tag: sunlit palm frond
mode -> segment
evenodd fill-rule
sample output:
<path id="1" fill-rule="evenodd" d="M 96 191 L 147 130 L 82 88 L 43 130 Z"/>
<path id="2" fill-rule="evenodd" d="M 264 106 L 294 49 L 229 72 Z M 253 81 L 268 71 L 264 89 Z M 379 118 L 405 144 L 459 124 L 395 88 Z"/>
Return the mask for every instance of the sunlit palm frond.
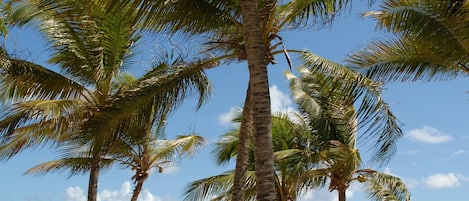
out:
<path id="1" fill-rule="evenodd" d="M 212 201 L 227 201 L 231 200 L 231 190 L 233 183 L 234 175 L 234 171 L 229 171 L 222 174 L 202 179 L 192 182 L 186 187 L 184 201 L 199 201 L 203 200 Z M 245 201 L 255 201 L 255 171 L 248 171 L 247 175 L 246 184 Z"/>
<path id="2" fill-rule="evenodd" d="M 392 82 L 397 81 L 409 81 L 422 80 L 427 81 L 452 79 L 468 73 L 469 38 L 467 36 L 469 21 L 467 2 L 463 1 L 446 1 L 442 2 L 431 0 L 389 0 L 384 2 L 379 11 L 372 11 L 364 14 L 376 19 L 378 27 L 391 32 L 395 37 L 389 39 L 372 42 L 366 47 L 352 54 L 347 60 L 353 66 L 364 69 L 368 75 L 380 81 Z"/>
<path id="3" fill-rule="evenodd" d="M 196 149 L 207 143 L 204 138 L 200 136 L 196 135 L 181 135 L 176 137 L 176 139 L 172 140 L 157 140 L 155 145 L 156 147 L 151 150 L 152 160 L 150 161 L 165 160 L 170 160 L 170 161 L 178 159 L 174 156 L 182 157 L 185 156 L 189 156 L 195 153 Z"/>
<path id="4" fill-rule="evenodd" d="M 183 1 L 150 0 L 149 0 L 136 0 L 132 1 L 124 1 L 124 3 L 132 5 L 130 7 L 141 9 L 145 16 L 144 20 L 147 28 L 161 30 L 180 31 L 194 33 L 199 33 L 213 30 L 214 27 L 219 28 L 236 21 L 239 16 L 240 11 L 236 12 L 232 11 L 236 9 L 240 10 L 239 6 L 235 6 L 235 1 L 227 1 L 213 0 L 209 1 L 205 0 Z M 186 9 L 188 8 L 195 8 L 193 9 Z M 212 19 L 218 19 L 215 21 Z"/>
<path id="5" fill-rule="evenodd" d="M 371 199 L 375 201 L 387 200 L 392 201 L 411 201 L 410 193 L 404 183 L 401 179 L 395 176 L 389 174 L 378 172 L 374 172 L 372 173 L 367 173 L 365 174 L 367 189 L 367 191 Z"/>
<path id="6" fill-rule="evenodd" d="M 62 142 L 71 138 L 78 133 L 80 123 L 87 115 L 84 102 L 79 100 L 38 100 L 36 101 L 21 102 L 4 109 L 1 116 L 0 127 L 0 131 L 1 135 L 0 140 L 0 158 L 9 158 L 21 151 L 27 148 L 37 146 L 46 142 L 51 142 L 52 145 Z"/>
<path id="7" fill-rule="evenodd" d="M 425 80 L 423 81 L 446 80 L 458 77 L 466 70 L 467 59 L 459 52 L 435 46 L 430 42 L 421 41 L 405 37 L 401 38 L 392 38 L 388 40 L 380 41 L 375 41 L 371 43 L 366 47 L 357 51 L 348 57 L 346 61 L 357 69 L 360 68 L 366 71 L 367 76 L 382 82 L 407 81 Z"/>
<path id="8" fill-rule="evenodd" d="M 140 113 L 141 109 L 146 107 L 148 103 L 155 102 L 159 104 L 153 107 L 153 112 L 152 116 L 159 118 L 165 117 L 166 113 L 180 105 L 181 101 L 193 91 L 199 93 L 199 101 L 198 106 L 200 107 L 206 99 L 210 93 L 210 84 L 202 69 L 211 64 L 202 62 L 196 62 L 188 65 L 182 65 L 165 68 L 164 73 L 158 73 L 155 75 L 139 81 L 137 87 L 124 91 L 111 99 L 103 108 L 99 108 L 92 119 L 89 120 L 84 126 L 91 129 L 87 133 L 98 133 L 102 136 L 95 136 L 98 144 L 105 143 L 98 140 L 110 139 L 109 136 L 127 130 L 126 126 L 132 125 Z M 159 120 L 155 120 L 157 123 Z"/>
<path id="9" fill-rule="evenodd" d="M 310 121 L 316 120 L 316 122 L 311 122 L 313 128 L 317 129 L 321 133 L 334 133 L 334 130 L 341 129 L 343 134 L 349 133 L 347 142 L 353 146 L 356 136 L 356 129 L 365 129 L 362 138 L 369 142 L 372 139 L 377 139 L 370 144 L 377 149 L 375 157 L 376 160 L 385 162 L 394 152 L 396 142 L 402 135 L 399 122 L 390 110 L 389 106 L 381 97 L 382 88 L 380 83 L 374 81 L 347 67 L 328 60 L 313 54 L 305 53 L 303 56 L 304 62 L 303 67 L 299 69 L 301 77 L 297 78 L 291 74 L 287 76 L 290 81 L 290 85 L 295 99 L 305 113 Z M 355 103 L 360 103 L 360 107 L 357 109 L 352 108 Z M 322 119 L 320 115 L 326 115 Z M 335 140 L 340 139 L 335 136 Z M 335 125 L 333 128 L 329 125 Z"/>
<path id="10" fill-rule="evenodd" d="M 60 74 L 39 65 L 27 61 L 9 58 L 5 55 L 1 54 L 2 63 L 0 71 L 1 76 L 0 81 L 1 86 L 0 89 L 0 94 L 2 102 L 9 101 L 14 103 L 15 101 L 34 99 L 83 99 L 90 98 L 90 92 L 82 85 Z"/>
<path id="11" fill-rule="evenodd" d="M 105 12 L 104 7 L 97 7 L 94 1 L 39 1 L 37 2 L 29 2 L 17 5 L 16 12 L 13 16 L 13 21 L 26 22 L 32 19 L 39 19 L 39 27 L 49 40 L 53 51 L 53 56 L 50 60 L 51 63 L 57 64 L 66 72 L 70 74 L 75 78 L 88 83 L 96 84 L 98 90 L 105 90 L 101 93 L 107 93 L 107 86 L 112 78 L 120 69 L 125 61 L 131 58 L 131 52 L 132 45 L 137 39 L 136 31 L 138 27 L 138 22 L 135 16 L 136 9 L 132 14 L 125 9 L 113 12 Z M 24 14 L 28 10 L 33 10 L 32 14 Z"/>
<path id="12" fill-rule="evenodd" d="M 239 130 L 235 129 L 225 134 L 217 141 L 214 150 L 211 152 L 215 155 L 217 163 L 218 164 L 225 164 L 229 163 L 232 159 L 236 157 L 238 149 L 239 134 Z"/>
<path id="13" fill-rule="evenodd" d="M 25 174 L 37 174 L 41 175 L 52 172 L 61 172 L 67 170 L 65 169 L 70 169 L 69 176 L 79 175 L 80 174 L 84 174 L 89 171 L 91 163 L 91 158 L 85 157 L 76 157 L 72 158 L 64 158 L 56 160 L 45 162 L 35 166 L 26 171 Z M 113 164 L 113 160 L 103 159 L 101 166 L 103 168 L 109 167 Z"/>
<path id="14" fill-rule="evenodd" d="M 284 27 L 286 25 L 294 25 L 292 26 L 304 25 L 306 26 L 310 24 L 315 25 L 317 24 L 322 25 L 330 24 L 336 16 L 344 10 L 350 2 L 347 0 L 297 0 L 293 1 L 289 1 L 286 4 L 279 7 L 279 15 L 281 19 L 280 27 Z"/>
<path id="15" fill-rule="evenodd" d="M 229 193 L 231 188 L 233 184 L 234 172 L 227 172 L 222 174 L 202 179 L 192 182 L 186 187 L 184 199 L 186 201 L 212 200 L 212 198 L 216 198 L 216 200 L 229 200 Z"/>
<path id="16" fill-rule="evenodd" d="M 468 52 L 468 43 L 465 32 L 467 32 L 467 25 L 469 22 L 468 14 L 461 5 L 457 5 L 455 1 L 446 1 L 442 2 L 431 0 L 388 0 L 383 3 L 380 11 L 373 11 L 365 13 L 364 16 L 369 16 L 377 20 L 379 28 L 396 33 L 401 33 L 405 35 L 411 36 L 417 40 L 430 40 L 442 46 L 451 47 L 456 51 L 463 51 Z"/>
<path id="17" fill-rule="evenodd" d="M 24 21 L 28 22 L 31 19 L 39 19 L 38 25 L 42 33 L 44 33 L 50 42 L 53 52 L 53 56 L 50 60 L 51 63 L 58 64 L 65 71 L 77 79 L 86 83 L 93 83 L 95 79 L 93 71 L 100 70 L 99 59 L 100 49 L 97 42 L 99 31 L 95 23 L 89 14 L 80 9 L 80 6 L 75 6 L 74 2 L 70 1 L 39 1 L 35 2 L 29 1 L 19 5 L 15 8 L 12 21 Z M 35 11 L 32 16 L 15 13 L 30 9 Z M 77 16 L 81 16 L 79 19 Z"/>
<path id="18" fill-rule="evenodd" d="M 311 189 L 312 188 L 321 188 L 326 186 L 326 183 L 328 179 L 329 174 L 329 170 L 326 168 L 314 168 L 316 169 L 305 170 L 307 171 L 303 172 L 300 179 L 303 181 L 303 187 Z"/>

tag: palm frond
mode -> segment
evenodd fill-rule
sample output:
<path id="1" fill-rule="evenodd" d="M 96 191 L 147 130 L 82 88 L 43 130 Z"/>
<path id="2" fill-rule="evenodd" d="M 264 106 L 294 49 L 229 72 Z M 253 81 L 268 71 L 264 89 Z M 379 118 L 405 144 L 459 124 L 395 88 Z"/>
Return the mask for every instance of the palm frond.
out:
<path id="1" fill-rule="evenodd" d="M 9 158 L 21 151 L 27 148 L 37 146 L 46 142 L 52 142 L 52 145 L 62 142 L 73 137 L 79 130 L 79 124 L 87 115 L 83 101 L 77 100 L 38 100 L 36 101 L 31 101 L 18 103 L 5 109 L 1 115 L 0 128 L 0 158 Z"/>
<path id="2" fill-rule="evenodd" d="M 217 28 L 223 27 L 237 21 L 240 15 L 239 6 L 236 6 L 235 1 L 205 0 L 183 1 L 150 0 L 149 0 L 140 0 L 136 1 L 124 1 L 125 4 L 131 5 L 131 7 L 141 9 L 144 16 L 144 22 L 147 28 L 159 30 L 180 31 L 194 33 L 198 33 L 210 31 Z M 188 8 L 195 8 L 193 9 L 186 9 Z M 212 19 L 218 19 L 215 21 Z"/>
<path id="3" fill-rule="evenodd" d="M 380 41 L 374 41 L 364 48 L 355 52 L 346 59 L 347 63 L 358 69 L 364 69 L 366 75 L 380 82 L 409 81 L 423 80 L 423 81 L 446 80 L 455 78 L 462 75 L 466 70 L 467 59 L 461 52 L 453 51 L 453 48 L 449 49 L 445 49 L 434 45 L 428 42 L 402 37 L 404 38 L 392 38 L 388 40 Z"/>
<path id="4" fill-rule="evenodd" d="M 394 201 L 411 201 L 410 193 L 401 179 L 395 176 L 389 174 L 378 172 L 374 172 L 372 173 L 368 173 L 365 175 L 367 188 L 367 191 L 371 199 L 377 201 L 385 200 Z"/>
<path id="5" fill-rule="evenodd" d="M 465 33 L 469 22 L 468 13 L 461 8 L 456 8 L 451 1 L 440 2 L 431 0 L 412 0 L 408 1 L 402 0 L 389 0 L 384 2 L 381 7 L 382 11 L 372 11 L 364 14 L 364 16 L 369 16 L 377 20 L 379 28 L 396 33 L 401 33 L 405 35 L 411 36 L 417 40 L 430 40 L 442 46 L 451 47 L 457 52 L 468 52 L 468 41 Z"/>
<path id="6" fill-rule="evenodd" d="M 210 84 L 204 73 L 201 69 L 210 65 L 210 62 L 196 62 L 188 65 L 172 66 L 165 69 L 164 73 L 158 73 L 158 74 L 139 81 L 139 83 L 136 88 L 127 90 L 113 97 L 107 102 L 103 108 L 99 108 L 94 117 L 83 126 L 90 129 L 86 132 L 102 135 L 95 139 L 98 147 L 106 144 L 103 140 L 112 138 L 110 135 L 121 133 L 125 133 L 129 125 L 134 125 L 141 109 L 146 107 L 148 103 L 152 102 L 159 103 L 153 109 L 152 117 L 161 118 L 165 117 L 167 112 L 171 111 L 179 105 L 183 99 L 193 91 L 197 91 L 199 95 L 199 100 L 198 107 L 200 107 L 210 92 Z M 156 123 L 160 120 L 155 119 Z"/>
<path id="7" fill-rule="evenodd" d="M 235 129 L 230 131 L 222 136 L 220 140 L 217 141 L 215 147 L 212 152 L 213 155 L 215 155 L 216 161 L 218 165 L 229 163 L 232 159 L 236 157 L 238 149 L 239 134 L 239 130 Z"/>
<path id="8" fill-rule="evenodd" d="M 95 84 L 98 90 L 106 94 L 108 93 L 107 86 L 126 60 L 131 59 L 131 54 L 132 45 L 138 38 L 136 31 L 139 22 L 134 18 L 136 10 L 132 13 L 128 13 L 128 9 L 123 9 L 113 12 L 105 12 L 105 7 L 98 7 L 95 1 L 56 1 L 50 0 L 48 1 L 28 2 L 18 5 L 13 20 L 20 22 L 27 22 L 31 19 L 40 19 L 38 25 L 41 30 L 49 40 L 53 51 L 53 56 L 49 62 L 60 65 L 61 69 L 75 78 L 88 84 Z M 25 14 L 24 10 L 33 10 L 32 14 Z"/>
<path id="9" fill-rule="evenodd" d="M 176 137 L 176 139 L 172 140 L 157 140 L 155 149 L 151 150 L 152 160 L 149 161 L 155 161 L 163 159 L 164 160 L 173 160 L 178 159 L 173 156 L 177 155 L 178 157 L 189 156 L 195 153 L 196 149 L 207 143 L 204 138 L 200 136 L 196 135 L 181 135 Z"/>
<path id="10" fill-rule="evenodd" d="M 347 7 L 350 2 L 347 0 L 297 0 L 293 1 L 290 1 L 284 5 L 280 6 L 279 8 L 280 23 L 279 27 L 283 27 L 286 25 L 291 25 L 295 26 L 308 25 L 308 22 L 313 25 L 319 24 L 320 26 L 332 23 L 333 19 L 341 13 Z"/>
<path id="11" fill-rule="evenodd" d="M 56 160 L 45 162 L 35 166 L 26 171 L 25 174 L 36 174 L 43 175 L 47 173 L 54 172 L 62 172 L 69 168 L 69 177 L 73 176 L 86 173 L 89 171 L 91 164 L 91 158 L 85 157 L 77 157 L 73 158 L 64 158 Z M 103 159 L 101 162 L 101 167 L 104 168 L 109 167 L 113 164 L 113 160 L 109 160 Z"/>
<path id="12" fill-rule="evenodd" d="M 187 186 L 184 195 L 184 200 L 187 201 L 212 200 L 213 197 L 218 198 L 215 200 L 229 200 L 229 193 L 233 183 L 234 173 L 230 171 L 231 172 L 226 172 L 222 174 L 206 178 L 192 182 Z"/>
<path id="13" fill-rule="evenodd" d="M 198 201 L 202 200 L 219 201 L 227 201 L 231 200 L 231 194 L 234 176 L 234 171 L 229 171 L 222 174 L 198 180 L 190 183 L 186 188 L 184 195 L 184 201 Z M 248 171 L 247 175 L 246 184 L 245 201 L 255 201 L 255 171 Z"/>
<path id="14" fill-rule="evenodd" d="M 297 102 L 308 117 L 312 128 L 323 135 L 326 133 L 332 134 L 340 131 L 348 136 L 347 143 L 354 147 L 357 129 L 364 128 L 364 133 L 360 136 L 367 141 L 371 139 L 377 139 L 371 143 L 377 151 L 374 159 L 379 161 L 386 162 L 394 152 L 396 142 L 402 135 L 402 131 L 399 126 L 399 122 L 390 110 L 389 106 L 381 97 L 382 88 L 380 83 L 374 81 L 347 67 L 328 60 L 314 54 L 306 53 L 303 56 L 304 62 L 303 66 L 299 70 L 301 74 L 301 78 L 297 78 L 292 75 L 287 75 L 290 83 L 294 97 Z M 356 102 L 360 103 L 360 107 L 356 110 L 352 107 Z M 337 136 L 329 139 L 340 140 Z M 322 119 L 320 115 L 326 115 Z"/>
<path id="15" fill-rule="evenodd" d="M 0 87 L 0 94 L 2 102 L 8 101 L 15 102 L 20 100 L 37 99 L 79 99 L 77 98 L 85 99 L 90 98 L 90 92 L 82 85 L 60 74 L 41 66 L 27 61 L 9 58 L 7 55 L 1 54 L 2 64 L 0 68 L 0 72 L 1 76 L 0 83 L 2 87 Z"/>

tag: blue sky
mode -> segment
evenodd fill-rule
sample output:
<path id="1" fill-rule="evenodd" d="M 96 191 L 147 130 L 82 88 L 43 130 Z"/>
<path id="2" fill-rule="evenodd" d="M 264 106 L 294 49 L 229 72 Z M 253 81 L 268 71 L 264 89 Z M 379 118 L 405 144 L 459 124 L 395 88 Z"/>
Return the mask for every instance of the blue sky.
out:
<path id="1" fill-rule="evenodd" d="M 412 200 L 421 201 L 439 201 L 443 200 L 464 201 L 469 188 L 469 132 L 467 128 L 469 123 L 469 104 L 467 91 L 469 87 L 467 77 L 452 81 L 433 83 L 425 83 L 421 82 L 387 85 L 384 97 L 401 122 L 405 136 L 399 141 L 397 153 L 390 163 L 382 167 L 367 162 L 367 147 L 359 147 L 364 158 L 364 167 L 378 168 L 383 171 L 397 175 L 405 180 L 412 194 Z M 195 103 L 189 99 L 168 121 L 168 138 L 194 131 L 206 138 L 210 143 L 191 158 L 182 161 L 176 166 L 167 168 L 164 174 L 154 173 L 144 185 L 144 191 L 141 195 L 141 201 L 178 201 L 182 199 L 183 190 L 187 183 L 194 180 L 221 173 L 227 170 L 234 168 L 233 164 L 217 167 L 210 152 L 219 136 L 233 127 L 228 121 L 231 115 L 244 101 L 248 73 L 245 63 L 233 63 L 207 71 L 214 87 L 214 93 L 210 101 L 199 110 L 195 112 Z M 54 158 L 56 153 L 46 148 L 24 152 L 9 161 L 0 161 L 0 199 L 7 201 L 85 201 L 88 175 L 78 176 L 68 178 L 66 173 L 40 176 L 23 175 L 24 171 L 37 164 Z M 368 9 L 364 0 L 355 3 L 352 11 L 334 23 L 331 29 L 317 31 L 308 29 L 292 32 L 280 33 L 288 49 L 306 49 L 340 63 L 346 55 L 366 44 L 366 42 L 384 36 L 376 29 L 373 21 L 360 18 L 359 13 Z M 132 187 L 130 171 L 116 167 L 102 173 L 99 185 L 100 201 L 114 201 L 129 200 Z M 8 46 L 23 58 L 42 63 L 47 59 L 45 43 L 38 34 L 29 30 L 13 30 L 9 37 Z M 269 67 L 273 111 L 286 111 L 295 109 L 283 73 L 288 67 L 282 56 L 278 56 L 279 64 Z M 335 192 L 331 193 L 324 190 L 315 190 L 304 195 L 301 201 L 334 201 Z M 361 186 L 357 184 L 350 187 L 348 200 L 352 201 L 367 200 Z M 154 47 L 158 47 L 158 40 L 153 40 Z"/>

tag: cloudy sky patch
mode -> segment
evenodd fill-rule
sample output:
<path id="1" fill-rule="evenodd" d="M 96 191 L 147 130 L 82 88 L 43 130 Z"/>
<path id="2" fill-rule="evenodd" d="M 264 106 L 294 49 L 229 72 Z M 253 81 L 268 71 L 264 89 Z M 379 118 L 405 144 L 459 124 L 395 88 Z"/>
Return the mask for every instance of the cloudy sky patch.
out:
<path id="1" fill-rule="evenodd" d="M 452 136 L 445 134 L 434 128 L 429 126 L 424 126 L 423 128 L 417 129 L 413 129 L 407 132 L 407 136 L 411 139 L 422 143 L 429 144 L 439 144 L 448 142 L 452 140 Z"/>
<path id="2" fill-rule="evenodd" d="M 439 189 L 450 188 L 459 187 L 461 184 L 459 178 L 453 173 L 441 174 L 443 173 L 436 173 L 438 174 L 434 174 L 426 178 L 424 181 L 425 186 L 426 186 L 432 189 Z"/>
<path id="3" fill-rule="evenodd" d="M 97 200 L 100 201 L 127 201 L 131 199 L 132 193 L 132 187 L 129 181 L 125 181 L 121 186 L 120 190 L 112 190 L 106 189 L 98 193 Z M 69 187 L 66 189 L 65 200 L 68 201 L 87 201 L 86 197 L 84 190 L 79 187 L 75 186 L 76 187 Z M 139 197 L 138 201 L 161 201 L 163 200 L 155 196 L 145 188 L 141 193 Z"/>

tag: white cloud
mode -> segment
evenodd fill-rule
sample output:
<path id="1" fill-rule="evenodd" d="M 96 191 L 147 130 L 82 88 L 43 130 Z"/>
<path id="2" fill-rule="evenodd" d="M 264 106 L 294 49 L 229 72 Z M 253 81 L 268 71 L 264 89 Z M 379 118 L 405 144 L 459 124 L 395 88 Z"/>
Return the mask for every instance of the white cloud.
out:
<path id="1" fill-rule="evenodd" d="M 131 199 L 132 193 L 131 184 L 127 181 L 122 184 L 120 190 L 110 190 L 106 189 L 99 193 L 98 192 L 97 201 L 127 201 Z M 76 187 L 68 187 L 66 190 L 65 201 L 86 201 L 86 196 L 83 190 L 79 187 L 75 186 Z M 146 189 L 144 189 L 140 195 L 138 201 L 161 201 L 163 200 L 155 196 Z"/>
<path id="2" fill-rule="evenodd" d="M 76 187 L 68 187 L 66 190 L 66 196 L 65 200 L 68 201 L 86 201 L 86 196 L 85 198 L 84 192 L 80 187 L 74 186 Z"/>
<path id="3" fill-rule="evenodd" d="M 434 128 L 427 126 L 422 127 L 424 128 L 418 129 L 413 129 L 409 131 L 407 135 L 412 139 L 423 143 L 430 144 L 435 144 L 444 143 L 448 142 L 452 140 L 452 136 L 443 133 Z"/>
<path id="4" fill-rule="evenodd" d="M 276 85 L 272 85 L 270 88 L 271 107 L 272 113 L 282 112 L 283 113 L 288 113 L 295 110 L 292 106 L 293 102 L 291 98 L 286 94 L 281 91 Z"/>
<path id="5" fill-rule="evenodd" d="M 437 189 L 450 188 L 461 186 L 459 178 L 453 173 L 449 173 L 445 174 L 437 173 L 439 174 L 435 174 L 428 177 L 424 180 L 424 184 L 428 187 L 433 189 Z"/>
<path id="6" fill-rule="evenodd" d="M 238 106 L 234 106 L 229 109 L 229 111 L 222 114 L 218 117 L 219 122 L 223 125 L 233 125 L 233 124 L 232 120 L 241 112 L 242 108 Z"/>

